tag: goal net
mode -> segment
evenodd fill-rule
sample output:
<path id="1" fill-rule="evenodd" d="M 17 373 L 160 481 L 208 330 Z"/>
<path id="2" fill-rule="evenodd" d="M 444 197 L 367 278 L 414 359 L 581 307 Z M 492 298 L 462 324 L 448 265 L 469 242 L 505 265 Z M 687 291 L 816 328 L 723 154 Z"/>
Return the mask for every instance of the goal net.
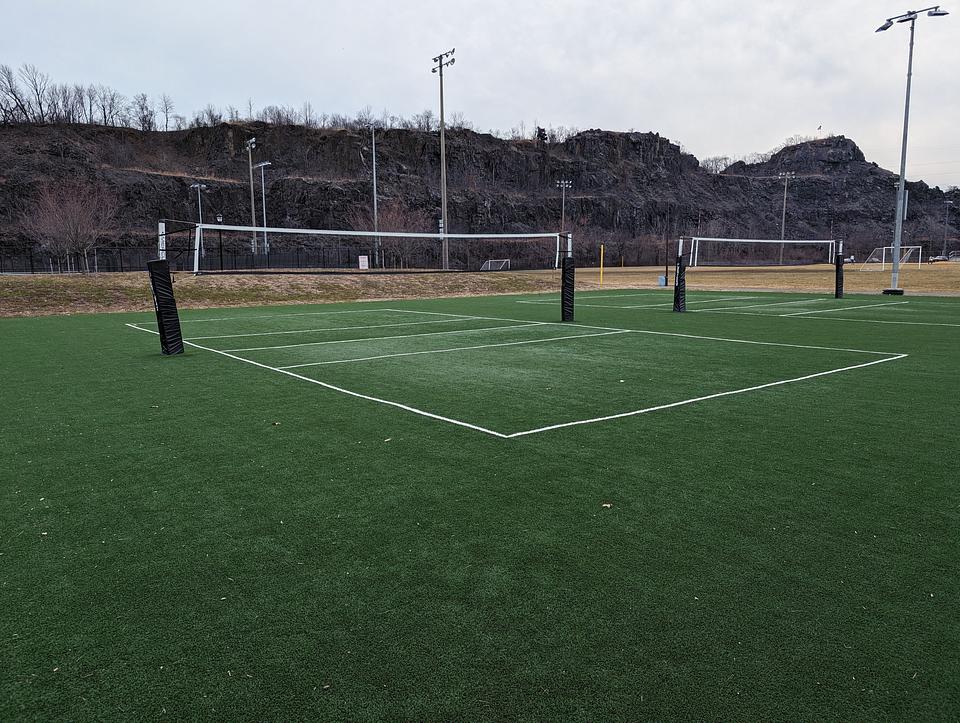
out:
<path id="1" fill-rule="evenodd" d="M 831 239 L 799 240 L 717 238 L 709 237 L 691 237 L 689 247 L 689 266 L 791 266 L 813 264 L 832 264 L 836 253 L 837 242 Z"/>
<path id="2" fill-rule="evenodd" d="M 495 271 L 510 270 L 510 259 L 489 259 L 482 264 L 479 271 Z"/>
<path id="3" fill-rule="evenodd" d="M 161 258 L 177 258 L 177 268 L 195 273 L 328 271 L 385 272 L 526 270 L 547 270 L 559 268 L 561 258 L 572 253 L 572 234 L 552 232 L 503 234 L 454 234 L 279 228 L 193 223 L 190 234 L 169 234 L 164 228 L 178 222 L 161 222 L 158 239 L 158 252 Z"/>
<path id="4" fill-rule="evenodd" d="M 861 271 L 882 271 L 892 264 L 895 257 L 893 245 L 874 248 L 859 269 Z M 918 245 L 900 246 L 900 264 L 904 265 L 915 261 L 919 269 L 922 262 L 922 247 Z"/>

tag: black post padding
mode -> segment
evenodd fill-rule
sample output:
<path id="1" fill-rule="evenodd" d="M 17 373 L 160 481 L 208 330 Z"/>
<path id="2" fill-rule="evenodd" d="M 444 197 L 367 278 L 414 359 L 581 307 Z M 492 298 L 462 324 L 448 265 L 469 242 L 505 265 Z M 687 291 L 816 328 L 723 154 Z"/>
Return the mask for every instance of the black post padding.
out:
<path id="1" fill-rule="evenodd" d="M 566 322 L 570 322 L 574 321 L 574 301 L 575 271 L 574 258 L 565 256 L 562 260 L 562 277 L 561 300 L 562 321 Z"/>
<path id="2" fill-rule="evenodd" d="M 168 261 L 158 259 L 148 261 L 147 265 L 154 301 L 162 352 L 165 355 L 179 354 L 184 352 L 184 346 Z"/>
<path id="3" fill-rule="evenodd" d="M 675 271 L 675 282 L 673 308 L 674 312 L 686 312 L 685 287 L 685 263 L 682 254 L 677 256 Z"/>
<path id="4" fill-rule="evenodd" d="M 842 299 L 844 295 L 844 273 L 843 269 L 844 265 L 844 261 L 842 253 L 837 253 L 835 259 L 835 299 Z"/>

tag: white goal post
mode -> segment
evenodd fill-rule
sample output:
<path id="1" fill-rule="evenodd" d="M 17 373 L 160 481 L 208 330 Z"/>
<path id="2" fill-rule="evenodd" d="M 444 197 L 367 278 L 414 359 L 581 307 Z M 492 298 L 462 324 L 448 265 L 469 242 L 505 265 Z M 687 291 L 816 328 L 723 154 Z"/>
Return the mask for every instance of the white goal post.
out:
<path id="1" fill-rule="evenodd" d="M 489 259 L 482 264 L 480 271 L 495 271 L 510 270 L 510 259 Z"/>
<path id="2" fill-rule="evenodd" d="M 428 242 L 435 241 L 439 245 L 443 240 L 480 241 L 486 242 L 553 241 L 550 246 L 553 268 L 559 268 L 561 258 L 573 256 L 573 234 L 568 232 L 551 232 L 504 234 L 421 233 L 319 229 L 307 229 L 229 225 L 192 222 L 194 238 L 192 249 L 193 260 L 192 269 L 194 273 L 203 273 L 202 258 L 206 252 L 204 245 L 228 232 L 239 232 L 250 238 L 267 234 L 305 238 L 318 238 L 363 239 L 380 244 L 385 239 Z M 169 250 L 165 225 L 162 221 L 158 227 L 158 255 L 164 258 Z M 496 264 L 482 270 L 500 270 L 499 264 L 504 264 L 510 269 L 510 259 L 490 259 L 483 265 Z"/>
<path id="3" fill-rule="evenodd" d="M 892 265 L 894 257 L 894 246 L 885 246 L 873 249 L 859 269 L 861 271 L 884 271 L 888 265 Z M 909 246 L 903 245 L 900 250 L 900 264 L 904 265 L 911 262 L 914 255 L 916 255 L 917 268 L 921 268 L 922 260 L 922 247 L 918 245 L 911 245 Z"/>
<path id="4" fill-rule="evenodd" d="M 783 264 L 783 249 L 790 247 L 794 248 L 802 246 L 811 247 L 816 250 L 814 256 L 821 257 L 812 259 L 811 263 L 833 263 L 837 252 L 837 241 L 832 239 L 749 239 L 714 237 L 687 237 L 691 241 L 689 266 L 694 267 L 702 264 L 704 260 L 701 253 L 701 245 L 713 244 L 719 246 L 727 244 L 732 245 L 758 245 L 762 248 L 766 248 L 770 245 L 780 246 L 779 264 Z"/>

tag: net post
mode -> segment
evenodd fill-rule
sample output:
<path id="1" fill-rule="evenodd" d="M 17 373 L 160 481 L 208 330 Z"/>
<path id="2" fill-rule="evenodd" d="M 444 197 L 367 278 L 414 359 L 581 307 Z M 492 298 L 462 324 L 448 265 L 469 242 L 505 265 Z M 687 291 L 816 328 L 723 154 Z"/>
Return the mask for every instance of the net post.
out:
<path id="1" fill-rule="evenodd" d="M 835 272 L 835 299 L 842 299 L 844 294 L 844 271 L 843 244 L 841 240 L 834 254 Z"/>
<path id="2" fill-rule="evenodd" d="M 685 266 L 683 256 L 684 242 L 684 238 L 680 237 L 678 244 L 675 272 L 675 281 L 673 307 L 673 312 L 686 312 L 685 295 Z"/>
<path id="3" fill-rule="evenodd" d="M 564 322 L 570 322 L 574 321 L 574 303 L 575 269 L 573 255 L 563 257 L 561 264 L 562 269 L 561 304 L 561 320 Z"/>
<path id="4" fill-rule="evenodd" d="M 166 259 L 166 232 L 165 221 L 158 221 L 158 257 L 161 261 Z"/>
<path id="5" fill-rule="evenodd" d="M 165 356 L 184 353 L 184 346 L 169 267 L 167 259 L 157 259 L 146 262 L 151 285 L 161 345 L 161 351 Z"/>

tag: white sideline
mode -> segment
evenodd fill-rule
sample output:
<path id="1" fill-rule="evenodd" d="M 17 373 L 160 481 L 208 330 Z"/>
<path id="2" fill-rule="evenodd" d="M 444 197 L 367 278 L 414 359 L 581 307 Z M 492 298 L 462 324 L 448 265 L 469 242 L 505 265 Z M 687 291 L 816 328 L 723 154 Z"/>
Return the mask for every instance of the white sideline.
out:
<path id="1" fill-rule="evenodd" d="M 828 299 L 822 298 L 820 299 L 805 299 L 789 301 L 746 305 L 742 305 L 727 307 L 718 307 L 711 309 L 697 309 L 696 312 L 713 311 L 723 311 L 729 309 L 733 310 L 764 307 L 808 303 L 824 303 L 832 299 Z"/>
<path id="2" fill-rule="evenodd" d="M 306 363 L 276 367 L 280 370 L 307 367 L 349 363 L 391 358 L 482 349 L 532 344 L 574 339 L 595 337 L 626 333 L 630 331 L 608 331 L 591 334 L 583 334 L 549 338 L 470 346 L 387 354 L 366 357 Z"/>
<path id="3" fill-rule="evenodd" d="M 857 309 L 871 308 L 904 304 L 911 303 L 908 301 L 901 301 L 899 302 L 889 302 L 855 306 L 845 306 L 832 309 L 828 309 L 812 311 L 793 312 L 791 313 L 777 315 L 782 317 L 797 316 L 812 314 L 832 313 L 840 311 L 847 311 Z"/>
<path id="4" fill-rule="evenodd" d="M 546 322 L 533 322 L 525 324 L 514 324 L 503 326 L 485 327 L 438 332 L 429 332 L 413 334 L 334 340 L 283 345 L 233 349 L 225 349 L 229 352 L 237 352 L 260 351 L 322 345 L 354 343 L 359 342 L 410 338 L 427 336 L 461 334 L 465 333 L 481 331 L 507 329 L 524 328 L 534 326 L 548 326 L 553 324 Z"/>
<path id="5" fill-rule="evenodd" d="M 583 306 L 596 308 L 619 309 L 642 309 L 653 308 L 672 307 L 673 301 L 663 303 L 642 305 L 600 305 L 578 302 L 576 306 Z M 714 303 L 722 299 L 698 299 L 700 300 L 686 301 L 687 305 L 694 304 L 699 304 Z M 754 295 L 749 297 L 731 297 L 722 300 L 746 300 L 758 298 Z"/>
<path id="6" fill-rule="evenodd" d="M 280 331 L 256 332 L 237 334 L 217 335 L 190 337 L 183 339 L 192 341 L 248 337 L 288 334 L 323 332 L 332 332 L 350 330 L 397 327 L 415 325 L 446 323 L 453 323 L 457 321 L 463 321 L 472 319 L 472 317 L 462 317 L 455 319 L 450 319 L 414 322 L 403 322 L 387 324 L 353 326 L 347 327 L 330 327 L 315 329 L 285 330 Z"/>
<path id="7" fill-rule="evenodd" d="M 925 322 L 890 320 L 862 319 L 843 317 L 826 317 L 798 315 L 791 318 L 798 319 L 841 321 L 859 323 L 889 324 L 896 325 L 913 325 L 947 327 L 960 327 L 960 323 L 934 322 Z M 739 315 L 746 315 L 767 318 L 784 318 L 780 315 L 774 315 L 752 312 L 722 311 L 711 312 L 716 313 Z M 699 312 L 705 312 L 710 310 L 696 310 Z"/>
<path id="8" fill-rule="evenodd" d="M 664 303 L 649 305 L 607 305 L 603 304 L 599 305 L 586 303 L 599 298 L 616 298 L 616 294 L 609 297 L 590 295 L 579 297 L 586 299 L 586 302 L 582 301 L 577 301 L 577 306 L 585 306 L 599 308 L 628 309 L 639 308 L 653 308 L 661 306 L 672 306 L 672 300 Z M 686 303 L 710 303 L 728 300 L 743 300 L 759 298 L 755 296 L 747 297 L 713 297 L 709 299 L 697 299 Z M 558 300 L 542 301 L 528 301 L 521 300 L 514 302 L 519 304 L 540 305 L 555 304 Z M 671 292 L 657 292 L 648 294 L 620 295 L 625 297 L 644 296 L 657 296 L 666 297 L 671 295 Z"/>
<path id="9" fill-rule="evenodd" d="M 902 354 L 859 364 L 768 383 L 745 388 L 712 394 L 680 401 L 612 415 L 551 425 L 506 435 L 507 438 L 515 438 L 573 426 L 577 426 L 639 415 L 727 396 L 731 396 L 834 374 L 906 358 L 908 354 Z"/>
<path id="10" fill-rule="evenodd" d="M 243 316 L 244 315 L 226 317 L 194 319 L 181 319 L 181 324 L 186 323 L 212 322 L 215 321 L 244 321 L 250 319 L 257 319 L 306 316 L 311 315 L 329 315 L 342 314 L 365 313 L 380 311 L 384 311 L 387 309 L 374 308 L 366 309 L 331 311 L 286 313 L 280 314 L 261 315 Z M 142 324 L 157 325 L 155 321 L 136 322 Z"/>
<path id="11" fill-rule="evenodd" d="M 184 343 L 195 348 L 225 356 L 229 358 L 282 374 L 351 396 L 391 406 L 423 416 L 488 434 L 500 438 L 507 438 L 507 435 L 473 424 L 439 415 L 396 402 L 359 393 L 286 370 L 274 367 L 231 354 L 227 352 L 207 347 L 184 340 Z M 127 323 L 126 326 L 149 333 L 159 335 L 158 331 L 144 329 L 134 324 Z"/>

